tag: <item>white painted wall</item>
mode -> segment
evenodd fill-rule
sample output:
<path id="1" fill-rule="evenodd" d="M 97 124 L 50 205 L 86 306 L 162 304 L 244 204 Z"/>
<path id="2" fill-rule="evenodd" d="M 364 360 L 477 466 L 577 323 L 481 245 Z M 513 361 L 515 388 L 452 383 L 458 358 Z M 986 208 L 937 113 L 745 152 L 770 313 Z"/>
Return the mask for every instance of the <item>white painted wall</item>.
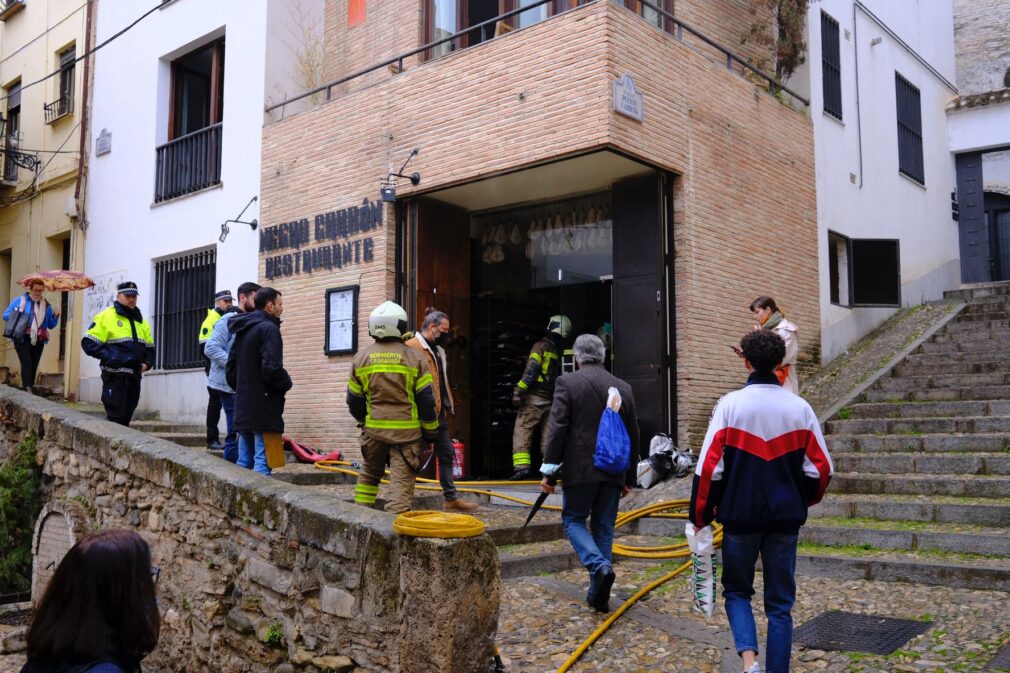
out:
<path id="1" fill-rule="evenodd" d="M 808 11 L 808 61 L 789 82 L 811 95 L 810 113 L 814 127 L 818 212 L 822 348 L 823 361 L 828 362 L 891 315 L 894 309 L 844 307 L 830 304 L 828 230 L 853 238 L 897 238 L 900 242 L 903 304 L 910 305 L 941 298 L 943 291 L 959 285 L 957 226 L 950 214 L 950 193 L 955 187 L 954 161 L 948 150 L 945 103 L 957 93 L 946 83 L 954 80 L 952 0 L 866 0 L 861 4 L 852 0 L 815 0 Z M 899 174 L 895 96 L 895 71 L 920 89 L 922 109 L 925 187 Z M 822 10 L 839 22 L 843 116 L 841 122 L 823 112 L 820 27 Z M 933 73 L 909 51 L 915 51 L 938 73 Z M 788 296 L 779 299 L 779 304 L 788 307 Z M 858 56 L 858 112 L 856 74 Z M 870 15 L 885 23 L 890 33 Z"/>
<path id="2" fill-rule="evenodd" d="M 988 191 L 995 191 L 999 193 L 1010 195 L 1010 151 L 1003 151 L 990 153 L 982 155 L 984 188 Z"/>
<path id="3" fill-rule="evenodd" d="M 88 274 L 99 277 L 120 272 L 140 286 L 138 306 L 149 319 L 153 312 L 154 260 L 192 250 L 213 247 L 217 249 L 217 289 L 235 289 L 240 282 L 257 278 L 258 234 L 243 225 L 232 224 L 226 242 L 218 243 L 222 222 L 237 215 L 252 197 L 259 195 L 263 113 L 268 2 L 242 0 L 174 0 L 96 54 L 94 88 L 85 263 Z M 224 88 L 222 186 L 154 206 L 155 148 L 168 138 L 169 61 L 223 34 L 226 38 Z M 203 370 L 181 372 L 155 372 L 144 379 L 140 408 L 160 411 L 163 418 L 191 422 L 203 421 L 207 398 Z M 97 40 L 102 41 L 135 20 L 145 9 L 132 0 L 104 0 L 98 4 Z M 97 360 L 84 357 L 81 386 L 82 400 L 98 401 L 101 395 Z M 95 157 L 94 140 L 103 128 L 112 133 L 112 153 Z M 242 219 L 258 218 L 258 205 L 253 203 Z"/>
<path id="4" fill-rule="evenodd" d="M 949 150 L 954 153 L 1005 147 L 1010 145 L 1010 102 L 1002 103 L 951 111 L 948 116 Z"/>

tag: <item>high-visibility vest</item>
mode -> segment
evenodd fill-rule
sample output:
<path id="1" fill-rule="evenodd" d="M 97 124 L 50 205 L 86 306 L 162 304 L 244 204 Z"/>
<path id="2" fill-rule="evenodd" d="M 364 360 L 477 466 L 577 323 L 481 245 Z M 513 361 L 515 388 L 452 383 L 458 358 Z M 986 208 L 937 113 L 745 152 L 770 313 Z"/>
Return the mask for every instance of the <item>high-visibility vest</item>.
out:
<path id="1" fill-rule="evenodd" d="M 200 344 L 204 344 L 209 338 L 216 322 L 221 318 L 221 314 L 214 308 L 208 310 L 208 312 L 201 326 L 198 339 Z"/>

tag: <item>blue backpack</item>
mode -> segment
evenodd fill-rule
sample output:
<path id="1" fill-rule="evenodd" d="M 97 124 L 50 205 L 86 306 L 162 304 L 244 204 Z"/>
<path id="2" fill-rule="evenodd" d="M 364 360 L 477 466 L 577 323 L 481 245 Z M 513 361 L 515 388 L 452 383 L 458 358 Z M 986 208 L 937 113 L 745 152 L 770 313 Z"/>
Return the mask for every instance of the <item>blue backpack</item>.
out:
<path id="1" fill-rule="evenodd" d="M 601 471 L 614 475 L 622 475 L 629 469 L 631 448 L 630 438 L 620 415 L 616 412 L 605 402 L 605 407 L 599 424 L 596 447 L 594 457 L 594 466 Z"/>

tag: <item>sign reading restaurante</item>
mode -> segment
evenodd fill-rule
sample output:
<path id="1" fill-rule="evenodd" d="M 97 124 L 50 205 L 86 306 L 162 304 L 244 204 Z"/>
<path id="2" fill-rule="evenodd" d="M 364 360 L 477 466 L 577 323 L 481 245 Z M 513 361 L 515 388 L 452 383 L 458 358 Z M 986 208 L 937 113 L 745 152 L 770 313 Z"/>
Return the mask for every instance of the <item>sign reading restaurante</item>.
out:
<path id="1" fill-rule="evenodd" d="M 315 215 L 313 223 L 307 218 L 262 228 L 260 232 L 260 253 L 276 253 L 293 247 L 296 251 L 283 254 L 273 254 L 265 260 L 265 278 L 272 279 L 323 270 L 341 269 L 352 265 L 373 262 L 375 244 L 372 236 L 359 237 L 360 234 L 376 230 L 383 225 L 383 209 L 381 201 L 371 201 L 365 198 L 361 205 Z M 332 244 L 303 250 L 302 246 L 331 240 Z"/>

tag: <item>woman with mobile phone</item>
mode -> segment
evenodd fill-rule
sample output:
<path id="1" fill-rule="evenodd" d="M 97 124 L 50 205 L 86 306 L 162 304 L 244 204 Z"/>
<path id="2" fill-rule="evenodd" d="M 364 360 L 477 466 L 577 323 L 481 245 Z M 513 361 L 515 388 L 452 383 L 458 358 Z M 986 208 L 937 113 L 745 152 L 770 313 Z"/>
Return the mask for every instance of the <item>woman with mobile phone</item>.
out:
<path id="1" fill-rule="evenodd" d="M 759 323 L 754 326 L 754 330 L 772 331 L 782 338 L 786 346 L 785 356 L 782 362 L 775 372 L 779 379 L 780 385 L 795 394 L 799 393 L 798 379 L 795 367 L 798 353 L 797 325 L 785 319 L 773 298 L 766 296 L 760 296 L 751 303 L 749 308 Z"/>

